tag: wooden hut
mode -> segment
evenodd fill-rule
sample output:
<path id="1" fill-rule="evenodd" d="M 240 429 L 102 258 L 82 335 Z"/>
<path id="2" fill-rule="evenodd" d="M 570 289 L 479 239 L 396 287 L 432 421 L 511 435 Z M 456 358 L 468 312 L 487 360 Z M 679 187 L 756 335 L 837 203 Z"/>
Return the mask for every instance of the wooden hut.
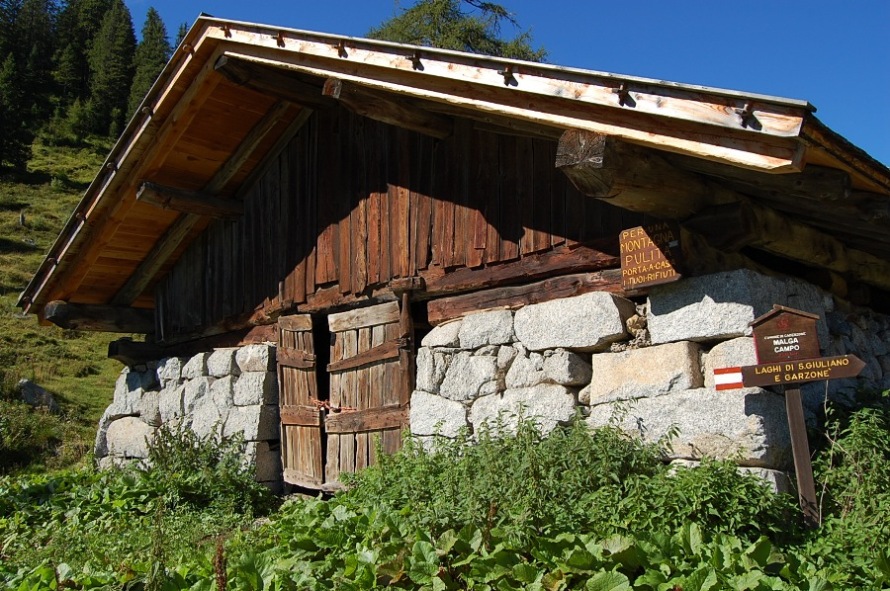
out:
<path id="1" fill-rule="evenodd" d="M 419 47 L 202 17 L 193 26 L 136 113 L 20 299 L 21 307 L 49 322 L 76 329 L 146 333 L 146 342 L 119 341 L 109 354 L 130 363 L 261 341 L 277 342 L 285 479 L 314 487 L 375 460 L 371 435 L 381 433 L 384 450 L 397 449 L 413 382 L 413 343 L 430 327 L 475 310 L 520 305 L 595 291 L 622 292 L 617 240 L 621 230 L 659 219 L 680 223 L 686 275 L 740 267 L 760 267 L 805 278 L 841 296 L 862 303 L 890 302 L 890 171 L 821 123 L 807 102 Z"/>

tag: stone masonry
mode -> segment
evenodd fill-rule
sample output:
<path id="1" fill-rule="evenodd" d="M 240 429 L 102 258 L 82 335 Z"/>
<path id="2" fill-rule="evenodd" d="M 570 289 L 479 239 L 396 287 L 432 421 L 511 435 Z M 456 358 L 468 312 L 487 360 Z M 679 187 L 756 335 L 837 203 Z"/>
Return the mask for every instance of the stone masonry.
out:
<path id="1" fill-rule="evenodd" d="M 279 452 L 278 395 L 274 345 L 261 344 L 215 350 L 211 353 L 201 353 L 189 358 L 171 357 L 147 367 L 124 368 L 116 384 L 113 402 L 106 410 L 100 422 L 95 444 L 95 457 L 101 467 L 146 461 L 150 440 L 160 426 L 185 426 L 201 437 L 242 435 L 246 442 L 245 463 L 255 469 L 256 479 L 276 490 L 281 488 L 281 470 Z"/>
<path id="2" fill-rule="evenodd" d="M 757 363 L 749 322 L 780 304 L 818 314 L 822 355 L 856 354 L 868 364 L 860 378 L 810 384 L 804 387 L 806 411 L 811 422 L 825 397 L 852 397 L 858 385 L 879 389 L 890 388 L 890 318 L 853 308 L 807 283 L 794 279 L 768 277 L 745 269 L 692 278 L 652 289 L 644 302 L 635 302 L 607 293 L 594 293 L 506 310 L 483 311 L 437 326 L 423 340 L 417 354 L 417 380 L 411 403 L 410 423 L 412 434 L 428 441 L 434 436 L 454 437 L 463 430 L 471 434 L 485 425 L 512 428 L 520 414 L 534 420 L 545 433 L 579 413 L 591 427 L 613 424 L 653 442 L 675 432 L 669 460 L 689 466 L 706 457 L 727 458 L 777 486 L 793 462 L 782 394 L 758 387 L 718 392 L 714 388 L 713 369 Z M 649 338 L 640 340 L 640 324 L 647 324 Z"/>
<path id="3" fill-rule="evenodd" d="M 514 429 L 519 415 L 534 420 L 545 433 L 579 415 L 591 428 L 611 424 L 651 441 L 673 434 L 671 460 L 679 465 L 694 465 L 706 456 L 731 459 L 777 486 L 792 463 L 783 396 L 769 389 L 749 388 L 718 392 L 714 389 L 713 369 L 757 363 L 749 323 L 779 304 L 818 314 L 822 355 L 855 354 L 867 363 L 859 378 L 807 384 L 803 387 L 805 410 L 812 423 L 825 399 L 853 399 L 858 388 L 890 389 L 890 318 L 849 305 L 798 279 L 769 277 L 746 269 L 692 278 L 652 289 L 644 300 L 633 301 L 603 292 L 534 304 L 515 310 L 486 310 L 437 326 L 424 337 L 417 352 L 416 388 L 411 397 L 410 426 L 412 434 L 430 442 L 434 436 L 455 437 L 464 430 L 471 435 L 483 427 Z M 118 379 L 113 400 L 100 421 L 94 453 L 100 466 L 145 461 L 150 439 L 161 425 L 183 424 L 201 436 L 242 434 L 246 442 L 245 461 L 256 469 L 256 479 L 278 490 L 281 486 L 277 386 L 274 344 L 219 350 L 186 358 L 169 358 L 147 367 L 125 368 Z"/>

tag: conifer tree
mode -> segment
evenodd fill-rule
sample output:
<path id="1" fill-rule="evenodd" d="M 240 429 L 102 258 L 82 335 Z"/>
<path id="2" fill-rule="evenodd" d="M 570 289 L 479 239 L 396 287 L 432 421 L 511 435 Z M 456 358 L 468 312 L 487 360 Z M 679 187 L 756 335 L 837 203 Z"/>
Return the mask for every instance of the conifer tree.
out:
<path id="1" fill-rule="evenodd" d="M 419 0 L 411 7 L 403 10 L 401 14 L 386 21 L 368 33 L 369 37 L 391 41 L 535 61 L 545 60 L 546 52 L 543 48 L 535 49 L 531 46 L 531 34 L 526 30 L 510 40 L 501 38 L 501 25 L 505 23 L 518 28 L 517 20 L 502 5 L 482 0 Z"/>
<path id="2" fill-rule="evenodd" d="M 30 150 L 33 133 L 28 123 L 27 113 L 24 108 L 25 100 L 25 94 L 22 89 L 20 72 L 16 64 L 16 59 L 12 53 L 8 53 L 0 65 L 0 170 L 9 169 L 22 173 L 30 156 Z"/>
<path id="3" fill-rule="evenodd" d="M 66 106 L 78 99 L 85 102 L 90 94 L 91 72 L 89 58 L 94 40 L 98 33 L 103 19 L 111 9 L 113 0 L 67 0 L 58 17 L 56 64 L 55 78 L 60 88 L 61 105 Z"/>
<path id="4" fill-rule="evenodd" d="M 171 48 L 168 40 L 165 26 L 157 11 L 152 6 L 147 13 L 145 22 L 142 29 L 142 38 L 136 48 L 134 63 L 134 78 L 130 92 L 128 114 L 132 115 L 171 56 Z"/>
<path id="5" fill-rule="evenodd" d="M 129 93 L 133 78 L 133 64 L 136 42 L 130 12 L 121 0 L 113 0 L 111 7 L 103 19 L 99 31 L 94 39 L 89 54 L 90 78 L 90 96 L 88 107 L 91 118 L 91 129 L 96 133 L 116 136 L 121 130 L 126 112 Z"/>
<path id="6" fill-rule="evenodd" d="M 181 43 L 185 37 L 188 32 L 188 25 L 184 22 L 180 24 L 177 33 L 176 39 L 173 45 L 174 48 L 178 48 Z"/>
<path id="7" fill-rule="evenodd" d="M 43 123 L 51 112 L 51 98 L 55 93 L 53 75 L 53 56 L 55 49 L 55 28 L 56 6 L 54 0 L 24 0 L 16 20 L 17 42 L 19 53 L 17 61 L 22 73 L 21 82 L 30 107 L 33 123 Z"/>

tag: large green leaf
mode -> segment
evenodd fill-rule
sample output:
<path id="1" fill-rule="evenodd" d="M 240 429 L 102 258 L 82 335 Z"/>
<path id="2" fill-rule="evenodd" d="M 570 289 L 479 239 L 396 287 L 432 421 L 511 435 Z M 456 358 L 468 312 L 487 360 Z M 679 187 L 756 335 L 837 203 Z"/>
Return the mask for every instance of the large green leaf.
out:
<path id="1" fill-rule="evenodd" d="M 622 573 L 611 571 L 599 573 L 590 578 L 584 587 L 588 591 L 633 591 L 629 579 Z"/>

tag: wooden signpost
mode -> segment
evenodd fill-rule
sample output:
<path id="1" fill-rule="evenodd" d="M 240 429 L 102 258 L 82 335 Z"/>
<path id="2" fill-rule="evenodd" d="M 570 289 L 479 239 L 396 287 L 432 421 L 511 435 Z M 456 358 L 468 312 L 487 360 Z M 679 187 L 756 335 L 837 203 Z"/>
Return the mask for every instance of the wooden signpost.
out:
<path id="1" fill-rule="evenodd" d="M 821 357 L 816 327 L 819 316 L 775 304 L 772 310 L 751 322 L 758 364 L 739 368 L 721 368 L 715 370 L 715 382 L 718 390 L 740 387 L 769 386 L 804 383 L 813 381 L 856 377 L 866 365 L 855 355 Z M 816 495 L 800 390 L 797 386 L 784 391 L 800 503 L 806 523 L 812 527 L 818 526 L 821 521 Z"/>
<path id="2" fill-rule="evenodd" d="M 683 276 L 676 270 L 681 256 L 678 225 L 668 222 L 659 222 L 622 230 L 619 236 L 619 243 L 622 277 L 622 287 L 625 292 L 634 292 L 649 287 L 679 280 Z"/>

